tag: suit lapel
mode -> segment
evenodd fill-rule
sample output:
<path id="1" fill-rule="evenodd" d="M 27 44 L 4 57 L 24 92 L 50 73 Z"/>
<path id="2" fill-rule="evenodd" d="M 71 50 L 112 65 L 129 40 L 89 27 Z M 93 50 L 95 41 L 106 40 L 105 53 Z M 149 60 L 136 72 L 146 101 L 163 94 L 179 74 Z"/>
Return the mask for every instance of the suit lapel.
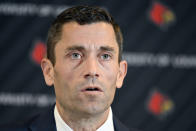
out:
<path id="1" fill-rule="evenodd" d="M 113 117 L 114 127 L 115 131 L 131 131 L 126 127 L 125 127 L 114 115 Z"/>

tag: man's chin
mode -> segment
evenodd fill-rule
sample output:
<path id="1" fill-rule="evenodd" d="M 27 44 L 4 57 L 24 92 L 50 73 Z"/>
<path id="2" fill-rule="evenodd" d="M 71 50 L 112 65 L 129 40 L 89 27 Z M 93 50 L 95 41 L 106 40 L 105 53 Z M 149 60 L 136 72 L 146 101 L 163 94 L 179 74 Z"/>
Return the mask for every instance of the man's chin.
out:
<path id="1" fill-rule="evenodd" d="M 88 115 L 92 116 L 92 115 L 96 116 L 94 115 L 99 115 L 107 111 L 108 108 L 109 110 L 109 107 L 100 106 L 102 107 L 100 107 L 96 105 L 88 105 L 82 108 L 84 109 L 80 110 L 83 112 L 84 116 L 85 114 Z"/>

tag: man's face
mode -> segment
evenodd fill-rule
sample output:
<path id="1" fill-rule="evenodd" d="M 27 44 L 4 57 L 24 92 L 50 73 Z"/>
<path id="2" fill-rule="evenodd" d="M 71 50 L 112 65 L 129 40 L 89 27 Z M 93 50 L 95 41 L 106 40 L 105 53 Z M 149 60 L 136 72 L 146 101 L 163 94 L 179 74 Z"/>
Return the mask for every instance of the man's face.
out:
<path id="1" fill-rule="evenodd" d="M 91 24 L 84 25 L 80 25 L 75 22 L 71 22 L 65 24 L 62 29 L 62 35 L 60 41 L 56 44 L 55 51 L 56 64 L 53 67 L 49 60 L 42 60 L 42 67 L 47 85 L 54 85 L 56 97 L 56 101 L 64 110 L 71 111 L 76 113 L 91 114 L 95 114 L 103 112 L 107 110 L 110 106 L 113 100 L 116 88 L 120 88 L 127 71 L 127 63 L 124 61 L 118 62 L 118 58 L 119 50 L 116 40 L 113 28 L 111 25 L 104 22 L 99 22 Z"/>

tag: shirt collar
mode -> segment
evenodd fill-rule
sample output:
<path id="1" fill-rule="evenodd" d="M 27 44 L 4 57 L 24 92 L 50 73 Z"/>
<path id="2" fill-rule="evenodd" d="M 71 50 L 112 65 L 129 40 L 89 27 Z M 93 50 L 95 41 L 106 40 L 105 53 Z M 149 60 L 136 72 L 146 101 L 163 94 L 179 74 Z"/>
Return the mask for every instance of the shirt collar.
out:
<path id="1" fill-rule="evenodd" d="M 57 131 L 73 131 L 64 121 L 61 117 L 57 109 L 56 105 L 55 104 L 54 114 L 56 125 Z"/>
<path id="2" fill-rule="evenodd" d="M 57 131 L 73 131 L 63 120 L 60 115 L 57 109 L 56 105 L 55 104 L 54 114 L 56 125 Z M 114 131 L 113 118 L 112 110 L 110 106 L 110 109 L 108 117 L 104 124 L 99 128 L 98 127 L 97 131 Z"/>

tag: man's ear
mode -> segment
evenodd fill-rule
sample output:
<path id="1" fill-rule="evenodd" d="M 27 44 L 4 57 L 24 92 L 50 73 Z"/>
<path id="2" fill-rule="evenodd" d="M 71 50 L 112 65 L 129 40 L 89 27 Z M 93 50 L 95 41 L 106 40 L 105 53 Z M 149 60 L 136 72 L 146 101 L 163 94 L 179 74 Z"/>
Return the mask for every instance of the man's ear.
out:
<path id="1" fill-rule="evenodd" d="M 117 76 L 117 80 L 116 85 L 117 88 L 121 88 L 123 83 L 123 81 L 127 73 L 127 67 L 128 69 L 127 64 L 127 63 L 124 59 L 122 62 L 121 60 L 119 67 L 120 65 L 119 70 L 119 72 Z"/>
<path id="2" fill-rule="evenodd" d="M 45 81 L 48 86 L 52 86 L 54 83 L 54 68 L 50 60 L 46 59 L 48 58 L 43 58 L 41 62 L 41 66 L 43 73 Z"/>

